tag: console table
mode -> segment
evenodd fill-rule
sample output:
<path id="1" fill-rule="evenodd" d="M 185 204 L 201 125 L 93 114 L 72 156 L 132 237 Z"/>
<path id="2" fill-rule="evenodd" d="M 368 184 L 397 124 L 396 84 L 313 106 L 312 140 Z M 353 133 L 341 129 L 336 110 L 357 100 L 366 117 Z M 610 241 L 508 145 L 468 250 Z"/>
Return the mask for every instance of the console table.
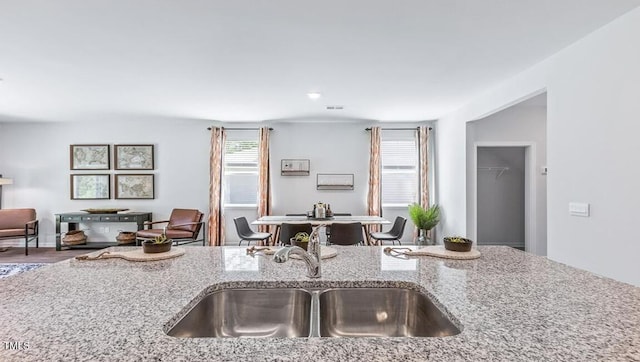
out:
<path id="1" fill-rule="evenodd" d="M 77 230 L 80 223 L 110 222 L 127 223 L 137 223 L 137 230 L 142 230 L 144 226 L 144 222 L 152 221 L 152 212 L 132 212 L 120 214 L 112 213 L 97 214 L 81 212 L 73 212 L 71 213 L 65 213 L 55 214 L 56 218 L 56 250 L 60 251 L 63 246 L 61 242 L 62 237 L 61 228 L 62 223 L 68 223 L 68 231 Z M 67 248 L 74 248 L 97 249 L 118 245 L 117 242 L 102 241 L 98 242 L 87 241 L 87 244 L 77 245 L 63 245 Z"/>

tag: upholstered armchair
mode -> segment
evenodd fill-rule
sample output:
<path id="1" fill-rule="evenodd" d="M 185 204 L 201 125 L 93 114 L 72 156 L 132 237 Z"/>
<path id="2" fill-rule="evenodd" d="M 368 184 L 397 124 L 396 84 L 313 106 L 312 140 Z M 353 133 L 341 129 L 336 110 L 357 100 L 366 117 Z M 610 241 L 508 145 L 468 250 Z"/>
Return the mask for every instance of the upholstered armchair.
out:
<path id="1" fill-rule="evenodd" d="M 36 244 L 36 249 L 39 245 L 39 223 L 36 216 L 36 210 L 31 208 L 23 208 L 19 209 L 0 209 L 0 239 L 20 239 L 24 238 L 25 242 L 25 255 L 28 255 L 28 246 L 29 242 L 35 240 Z"/>
<path id="2" fill-rule="evenodd" d="M 144 225 L 148 228 L 143 230 L 137 231 L 135 240 L 140 241 L 153 239 L 164 234 L 169 239 L 173 240 L 175 245 L 178 245 L 202 241 L 203 245 L 206 245 L 206 228 L 204 228 L 203 213 L 195 209 L 173 209 L 170 216 L 169 220 L 145 222 Z M 164 228 L 151 227 L 159 224 L 165 224 Z M 201 239 L 199 236 L 201 230 L 203 230 Z"/>

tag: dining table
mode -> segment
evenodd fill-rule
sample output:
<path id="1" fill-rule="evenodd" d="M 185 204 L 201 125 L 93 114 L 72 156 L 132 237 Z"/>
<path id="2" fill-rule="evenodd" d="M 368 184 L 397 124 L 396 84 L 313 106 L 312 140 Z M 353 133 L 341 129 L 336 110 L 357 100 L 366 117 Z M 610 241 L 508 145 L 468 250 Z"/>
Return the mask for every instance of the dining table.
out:
<path id="1" fill-rule="evenodd" d="M 326 218 L 313 218 L 305 216 L 271 215 L 267 215 L 259 218 L 251 223 L 253 225 L 267 225 L 276 227 L 272 243 L 276 243 L 279 237 L 280 227 L 283 223 L 308 223 L 315 227 L 334 224 L 335 223 L 346 223 L 361 222 L 365 235 L 365 245 L 375 245 L 370 242 L 370 234 L 367 226 L 374 225 L 385 225 L 390 224 L 390 221 L 380 216 L 361 215 L 345 216 L 334 216 Z"/>

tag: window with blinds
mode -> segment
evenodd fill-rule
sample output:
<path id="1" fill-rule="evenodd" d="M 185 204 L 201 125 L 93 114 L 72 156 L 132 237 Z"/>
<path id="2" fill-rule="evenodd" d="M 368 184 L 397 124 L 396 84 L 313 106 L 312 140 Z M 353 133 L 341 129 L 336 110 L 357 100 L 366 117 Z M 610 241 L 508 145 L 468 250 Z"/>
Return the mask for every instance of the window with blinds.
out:
<path id="1" fill-rule="evenodd" d="M 228 135 L 225 143 L 223 191 L 224 199 L 224 206 L 257 206 L 258 178 L 258 136 L 256 132 L 249 132 L 243 131 L 236 135 Z"/>
<path id="2" fill-rule="evenodd" d="M 405 207 L 409 204 L 415 202 L 418 198 L 418 149 L 417 145 L 416 132 L 412 130 L 392 131 L 382 131 L 381 138 L 381 194 L 383 207 L 397 206 L 401 206 Z"/>

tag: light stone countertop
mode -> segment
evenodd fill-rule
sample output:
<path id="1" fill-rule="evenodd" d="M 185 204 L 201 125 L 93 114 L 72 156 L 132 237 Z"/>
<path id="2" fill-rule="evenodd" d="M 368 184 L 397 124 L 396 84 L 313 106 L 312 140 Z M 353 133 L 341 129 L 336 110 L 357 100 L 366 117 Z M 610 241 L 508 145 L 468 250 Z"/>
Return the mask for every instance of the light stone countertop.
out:
<path id="1" fill-rule="evenodd" d="M 336 247 L 339 256 L 323 261 L 322 279 L 312 280 L 305 277 L 306 265 L 298 260 L 276 265 L 268 256 L 246 256 L 245 248 L 185 246 L 186 255 L 173 259 L 153 262 L 130 262 L 119 259 L 91 261 L 68 260 L 0 280 L 0 361 L 54 361 L 65 360 L 116 361 L 204 361 L 208 360 L 241 361 L 350 361 L 354 360 L 521 361 L 640 361 L 640 289 L 507 247 L 480 247 L 482 258 L 475 260 L 454 261 L 423 256 L 401 261 L 384 255 L 381 247 Z M 415 283 L 461 324 L 462 332 L 456 336 L 421 338 L 176 338 L 167 336 L 163 331 L 207 289 L 223 287 L 290 286 L 310 287 L 361 286 L 407 286 Z M 6 349 L 8 342 L 29 343 L 26 349 Z"/>

